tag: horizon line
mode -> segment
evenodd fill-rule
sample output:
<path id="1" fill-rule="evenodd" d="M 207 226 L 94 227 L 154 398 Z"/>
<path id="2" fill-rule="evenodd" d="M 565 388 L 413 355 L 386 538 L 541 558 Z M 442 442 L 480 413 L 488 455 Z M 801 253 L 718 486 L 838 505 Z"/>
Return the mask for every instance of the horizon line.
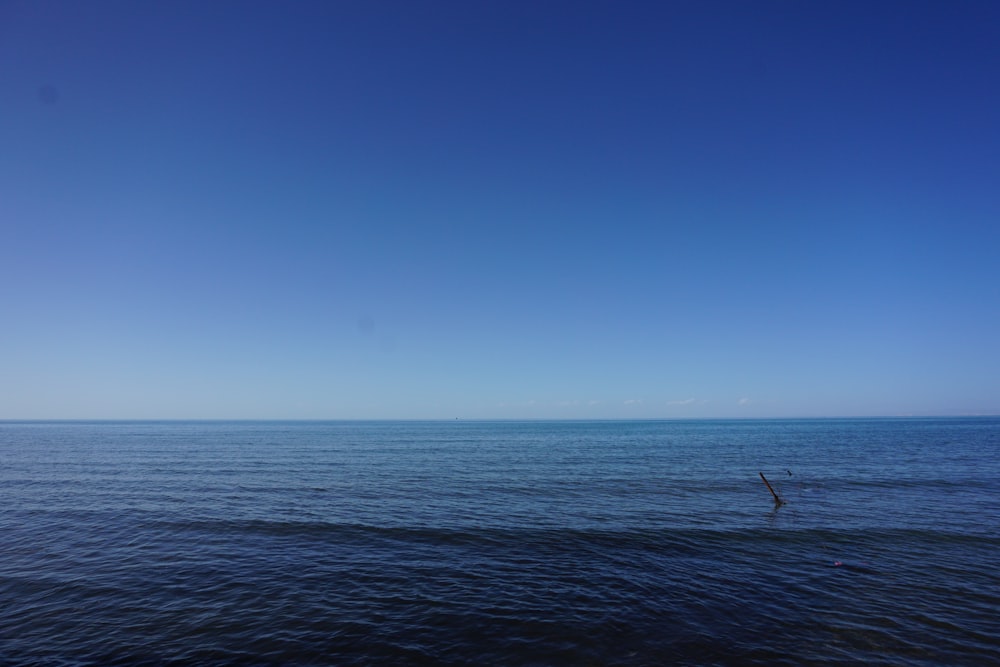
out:
<path id="1" fill-rule="evenodd" d="M 136 417 L 132 418 L 124 417 L 0 417 L 0 423 L 31 422 L 35 423 L 52 422 L 242 422 L 250 423 L 257 422 L 449 422 L 637 422 L 670 421 L 757 421 L 832 420 L 929 419 L 1000 418 L 1000 413 L 963 413 L 959 414 L 898 414 L 870 415 L 754 416 L 728 416 L 712 417 L 708 416 L 634 417 L 458 417 L 451 418 L 437 417 Z"/>

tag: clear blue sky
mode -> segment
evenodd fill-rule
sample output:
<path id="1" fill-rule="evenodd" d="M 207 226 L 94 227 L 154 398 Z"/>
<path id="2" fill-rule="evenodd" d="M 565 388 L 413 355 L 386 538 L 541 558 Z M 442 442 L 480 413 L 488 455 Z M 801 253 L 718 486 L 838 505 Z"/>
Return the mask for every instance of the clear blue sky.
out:
<path id="1" fill-rule="evenodd" d="M 1000 2 L 574 1 L 66 2 L 0 0 L 0 418 L 665 418 L 1000 413 Z"/>

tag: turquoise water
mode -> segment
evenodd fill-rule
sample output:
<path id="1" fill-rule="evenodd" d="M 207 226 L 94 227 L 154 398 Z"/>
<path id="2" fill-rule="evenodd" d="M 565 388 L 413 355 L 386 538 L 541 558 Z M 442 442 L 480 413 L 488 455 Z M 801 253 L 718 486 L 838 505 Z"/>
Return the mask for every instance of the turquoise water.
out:
<path id="1" fill-rule="evenodd" d="M 1000 418 L 967 419 L 569 422 L 0 422 L 0 594 L 0 664 L 412 664 L 599 665 L 696 664 L 988 664 L 1000 661 Z M 777 508 L 757 473 L 764 472 L 786 502 Z"/>

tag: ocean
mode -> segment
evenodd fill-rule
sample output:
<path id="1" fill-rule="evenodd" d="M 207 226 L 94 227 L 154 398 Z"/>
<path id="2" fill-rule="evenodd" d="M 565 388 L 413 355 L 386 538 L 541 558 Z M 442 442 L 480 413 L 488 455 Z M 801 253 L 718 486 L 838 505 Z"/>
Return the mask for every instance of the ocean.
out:
<path id="1" fill-rule="evenodd" d="M 477 422 L 0 422 L 0 665 L 1000 665 L 1000 417 L 934 419 Z M 763 473 L 784 502 L 778 506 L 758 474 Z"/>

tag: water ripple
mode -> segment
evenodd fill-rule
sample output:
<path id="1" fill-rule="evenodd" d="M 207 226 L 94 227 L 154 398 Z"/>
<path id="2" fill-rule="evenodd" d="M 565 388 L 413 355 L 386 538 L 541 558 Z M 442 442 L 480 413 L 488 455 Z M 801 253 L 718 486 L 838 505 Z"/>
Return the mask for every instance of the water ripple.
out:
<path id="1" fill-rule="evenodd" d="M 0 454 L 8 464 L 0 491 L 0 600 L 0 665 L 346 665 L 397 664 L 627 665 L 852 664 L 966 665 L 1000 663 L 996 610 L 1000 607 L 1000 535 L 995 514 L 980 510 L 997 506 L 999 471 L 991 449 L 998 441 L 978 423 L 954 422 L 949 453 L 965 442 L 962 456 L 940 455 L 923 437 L 938 441 L 947 426 L 780 422 L 770 427 L 743 423 L 630 425 L 622 435 L 614 424 L 469 426 L 433 425 L 101 425 L 0 428 Z M 779 483 L 788 505 L 772 509 L 756 475 L 757 460 L 784 465 L 778 455 L 794 459 L 796 475 Z M 912 443 L 907 466 L 896 475 L 864 473 L 881 451 L 888 466 L 901 441 Z M 807 461 L 830 472 L 822 480 L 808 472 Z M 942 508 L 941 497 L 961 497 L 970 501 Z M 827 435 L 840 439 L 838 447 L 815 447 Z"/>

